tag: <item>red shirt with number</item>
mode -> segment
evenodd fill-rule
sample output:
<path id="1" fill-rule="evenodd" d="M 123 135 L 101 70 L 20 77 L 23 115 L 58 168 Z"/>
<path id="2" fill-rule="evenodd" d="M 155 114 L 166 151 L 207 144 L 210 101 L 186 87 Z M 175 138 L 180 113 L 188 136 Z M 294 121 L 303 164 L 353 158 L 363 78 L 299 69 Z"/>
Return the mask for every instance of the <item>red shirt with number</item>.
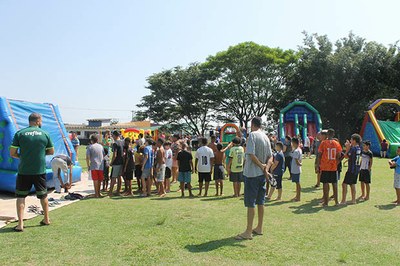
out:
<path id="1" fill-rule="evenodd" d="M 339 155 L 342 151 L 342 147 L 337 141 L 333 140 L 324 140 L 320 145 L 318 151 L 322 155 L 320 159 L 320 170 L 323 171 L 337 171 L 337 165 L 338 163 L 336 159 L 338 153 Z"/>

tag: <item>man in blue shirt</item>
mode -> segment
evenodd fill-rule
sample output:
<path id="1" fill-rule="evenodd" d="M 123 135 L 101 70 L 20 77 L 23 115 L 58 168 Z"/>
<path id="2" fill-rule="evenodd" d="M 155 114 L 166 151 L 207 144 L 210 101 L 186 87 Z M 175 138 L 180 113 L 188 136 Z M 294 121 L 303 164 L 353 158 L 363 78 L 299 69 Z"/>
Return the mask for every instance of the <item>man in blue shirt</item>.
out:
<path id="1" fill-rule="evenodd" d="M 400 205 L 400 145 L 397 149 L 397 156 L 391 160 L 389 162 L 390 168 L 394 168 L 395 169 L 394 174 L 394 187 L 396 192 L 397 200 L 393 202 L 396 205 Z"/>
<path id="2" fill-rule="evenodd" d="M 153 172 L 154 158 L 153 146 L 155 143 L 153 139 L 150 138 L 146 140 L 146 145 L 144 149 L 143 155 L 144 155 L 142 167 L 142 191 L 141 196 L 150 196 L 151 194 L 151 185 Z"/>

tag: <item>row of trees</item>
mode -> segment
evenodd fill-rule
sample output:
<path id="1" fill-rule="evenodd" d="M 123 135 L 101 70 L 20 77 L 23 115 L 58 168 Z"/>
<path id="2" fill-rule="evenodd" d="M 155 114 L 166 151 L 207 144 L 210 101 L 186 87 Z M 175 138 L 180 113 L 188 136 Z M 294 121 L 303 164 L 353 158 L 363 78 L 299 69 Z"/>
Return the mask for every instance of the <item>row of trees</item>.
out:
<path id="1" fill-rule="evenodd" d="M 364 113 L 370 103 L 379 98 L 400 98 L 400 53 L 397 44 L 386 47 L 375 42 L 368 42 L 364 39 L 351 33 L 334 44 L 325 36 L 304 33 L 304 41 L 297 51 L 272 48 L 251 42 L 242 43 L 209 57 L 203 63 L 193 63 L 186 67 L 177 67 L 154 74 L 147 78 L 150 94 L 143 97 L 139 106 L 141 111 L 137 112 L 137 119 L 149 119 L 172 127 L 183 123 L 191 133 L 203 135 L 212 122 L 237 122 L 242 126 L 247 127 L 252 117 L 257 116 L 266 117 L 267 125 L 272 131 L 276 126 L 279 111 L 289 103 L 295 100 L 303 100 L 309 102 L 320 112 L 325 126 L 335 128 L 341 138 L 346 138 L 349 134 L 359 131 Z M 396 110 L 392 106 L 380 110 L 381 119 L 391 118 Z"/>

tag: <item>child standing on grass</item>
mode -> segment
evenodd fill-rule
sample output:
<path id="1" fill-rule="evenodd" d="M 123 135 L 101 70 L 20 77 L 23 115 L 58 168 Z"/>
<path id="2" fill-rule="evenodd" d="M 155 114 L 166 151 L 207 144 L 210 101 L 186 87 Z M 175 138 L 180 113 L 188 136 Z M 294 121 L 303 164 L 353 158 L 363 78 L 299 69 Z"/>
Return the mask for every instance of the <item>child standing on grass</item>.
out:
<path id="1" fill-rule="evenodd" d="M 285 160 L 283 152 L 282 153 L 283 147 L 283 143 L 281 142 L 277 142 L 275 148 L 276 148 L 276 152 L 273 157 L 273 165 L 271 166 L 271 170 L 273 175 L 277 182 L 277 186 L 276 187 L 278 191 L 278 195 L 276 199 L 277 200 L 281 200 L 282 192 L 282 179 L 285 168 Z M 271 187 L 270 191 L 267 197 L 267 199 L 271 199 L 272 196 L 275 189 L 275 187 Z"/>
<path id="2" fill-rule="evenodd" d="M 185 184 L 186 182 L 187 186 L 189 193 L 189 197 L 193 197 L 192 191 L 191 180 L 191 174 L 194 173 L 193 158 L 191 152 L 187 151 L 188 146 L 185 142 L 181 145 L 182 149 L 177 155 L 178 169 L 179 169 L 178 180 L 180 184 L 181 197 L 184 197 Z"/>
<path id="3" fill-rule="evenodd" d="M 359 180 L 361 184 L 361 190 L 362 194 L 359 199 L 360 200 L 362 201 L 369 200 L 370 192 L 371 175 L 371 171 L 373 160 L 373 154 L 370 149 L 370 147 L 371 143 L 369 141 L 365 141 L 363 145 L 363 149 L 361 159 L 361 164 L 360 169 Z"/>
<path id="4" fill-rule="evenodd" d="M 171 148 L 171 142 L 167 141 L 166 141 L 164 145 L 165 153 L 165 163 L 166 165 L 164 186 L 165 184 L 165 192 L 168 193 L 170 192 L 170 181 L 172 174 L 173 158 L 173 154 Z"/>
<path id="5" fill-rule="evenodd" d="M 104 177 L 103 182 L 102 191 L 105 192 L 108 190 L 109 178 L 109 177 L 110 159 L 108 153 L 109 155 L 109 150 L 108 148 L 104 148 L 104 156 L 103 161 L 104 165 L 103 172 Z"/>
<path id="6" fill-rule="evenodd" d="M 390 168 L 394 168 L 394 186 L 396 193 L 397 199 L 393 203 L 398 206 L 399 204 L 400 206 L 400 145 L 397 149 L 397 156 L 391 160 L 389 160 L 389 162 Z"/>
<path id="7" fill-rule="evenodd" d="M 347 185 L 350 185 L 351 189 L 351 193 L 352 199 L 351 204 L 356 204 L 356 189 L 357 177 L 360 171 L 361 151 L 360 145 L 361 141 L 361 136 L 357 134 L 352 134 L 350 142 L 348 139 L 345 144 L 346 147 L 345 158 L 348 158 L 348 169 L 345 176 L 344 180 L 342 184 L 342 196 L 341 205 L 345 205 L 346 203 L 347 189 Z"/>
<path id="8" fill-rule="evenodd" d="M 229 148 L 230 148 L 229 144 L 226 148 L 223 149 L 223 147 L 221 143 L 216 144 L 217 150 L 214 154 L 215 158 L 214 171 L 214 177 L 216 188 L 216 195 L 214 196 L 222 196 L 223 194 L 223 181 L 225 172 L 224 167 L 225 169 L 225 157 L 226 159 L 225 151 Z"/>
<path id="9" fill-rule="evenodd" d="M 131 145 L 131 139 L 128 137 L 124 139 L 124 163 L 123 174 L 125 182 L 125 191 L 124 196 L 132 196 L 132 183 L 134 172 L 135 165 L 134 156 L 134 152 Z"/>
<path id="10" fill-rule="evenodd" d="M 234 182 L 233 183 L 234 194 L 233 197 L 240 197 L 241 183 L 244 182 L 243 173 L 243 167 L 245 155 L 244 149 L 241 145 L 241 140 L 239 137 L 235 137 L 232 141 L 230 145 L 234 145 L 231 149 L 229 155 L 229 159 L 227 169 L 229 177 L 230 182 Z"/>
<path id="11" fill-rule="evenodd" d="M 137 145 L 136 148 L 134 155 L 135 159 L 135 175 L 138 187 L 137 193 L 138 192 L 139 194 L 142 190 L 141 178 L 142 174 L 142 169 L 143 155 L 143 151 L 144 147 L 142 146 Z"/>
<path id="12" fill-rule="evenodd" d="M 291 153 L 292 160 L 290 169 L 291 175 L 291 179 L 293 183 L 296 183 L 296 196 L 291 200 L 294 201 L 300 201 L 301 195 L 301 191 L 300 178 L 302 162 L 302 151 L 300 147 L 299 146 L 299 140 L 296 136 L 291 139 L 292 149 L 292 155 Z"/>

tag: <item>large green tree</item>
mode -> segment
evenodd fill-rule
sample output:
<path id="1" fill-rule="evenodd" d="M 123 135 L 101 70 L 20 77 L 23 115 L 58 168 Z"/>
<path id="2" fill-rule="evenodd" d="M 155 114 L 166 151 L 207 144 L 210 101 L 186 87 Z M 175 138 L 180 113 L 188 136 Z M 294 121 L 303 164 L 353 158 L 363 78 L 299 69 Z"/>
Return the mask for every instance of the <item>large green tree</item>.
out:
<path id="1" fill-rule="evenodd" d="M 216 110 L 219 114 L 219 118 L 226 121 L 233 120 L 238 121 L 241 126 L 247 127 L 248 123 L 253 116 L 271 116 L 273 108 L 285 89 L 285 82 L 284 75 L 289 70 L 296 60 L 296 55 L 294 51 L 267 47 L 251 42 L 245 42 L 229 48 L 225 51 L 220 52 L 213 56 L 208 57 L 206 61 L 202 66 L 209 75 L 210 80 L 207 82 L 213 89 L 213 100 L 217 103 Z"/>
<path id="2" fill-rule="evenodd" d="M 207 83 L 207 75 L 198 64 L 192 64 L 186 68 L 177 67 L 154 74 L 147 79 L 148 83 L 147 89 L 151 92 L 149 95 L 143 97 L 141 103 L 137 106 L 142 109 L 137 114 L 140 119 L 148 118 L 158 123 L 176 124 L 185 123 L 191 129 L 190 133 L 202 135 L 208 129 L 209 123 L 213 120 L 212 113 L 214 106 L 211 95 L 211 90 Z"/>

